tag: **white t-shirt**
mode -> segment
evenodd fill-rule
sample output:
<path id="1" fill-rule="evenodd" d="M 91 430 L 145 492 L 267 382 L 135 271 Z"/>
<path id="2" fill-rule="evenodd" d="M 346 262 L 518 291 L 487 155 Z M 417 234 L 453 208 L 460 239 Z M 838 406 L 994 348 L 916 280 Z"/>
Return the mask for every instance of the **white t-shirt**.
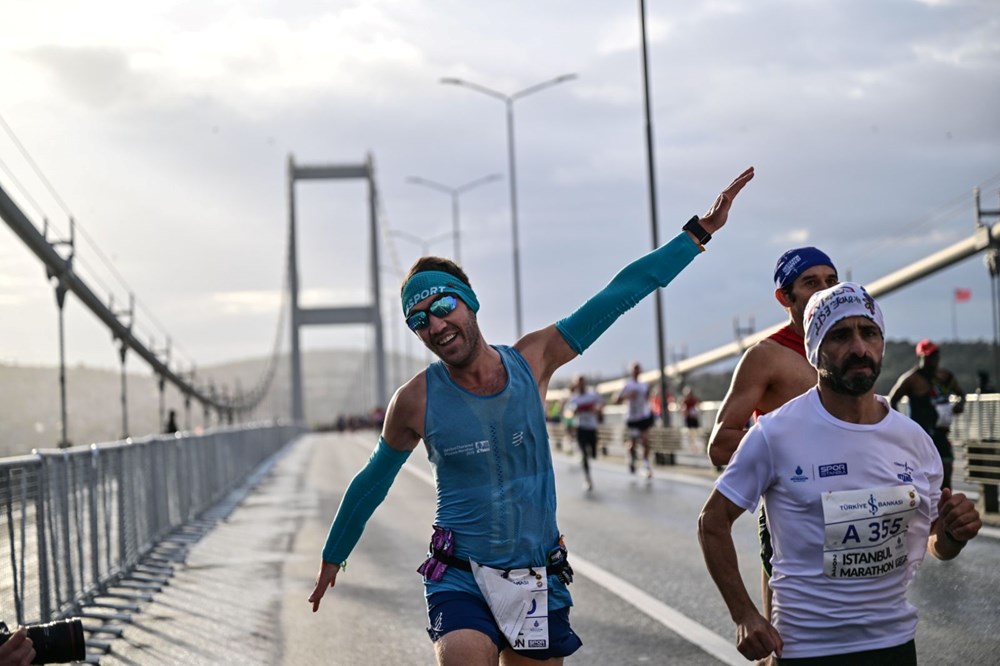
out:
<path id="1" fill-rule="evenodd" d="M 937 516 L 943 470 L 930 438 L 915 422 L 894 410 L 879 396 L 889 413 L 878 424 L 864 425 L 839 421 L 825 410 L 816 387 L 759 419 L 743 439 L 728 467 L 715 483 L 720 493 L 742 508 L 753 512 L 759 497 L 763 496 L 774 553 L 772 558 L 773 622 L 784 643 L 782 657 L 801 658 L 891 647 L 910 641 L 915 635 L 918 611 L 906 600 L 906 590 L 926 552 L 930 525 Z"/>
<path id="2" fill-rule="evenodd" d="M 598 407 L 603 405 L 603 401 L 597 393 L 587 391 L 586 393 L 574 395 L 570 400 L 570 404 L 574 407 L 578 427 L 589 430 L 596 430 L 599 424 Z M 580 410 L 591 406 L 593 409 Z"/>
<path id="3" fill-rule="evenodd" d="M 648 401 L 649 388 L 646 384 L 630 379 L 626 383 L 621 392 L 628 402 L 628 412 L 627 421 L 635 421 L 645 418 L 651 415 L 651 410 Z"/>

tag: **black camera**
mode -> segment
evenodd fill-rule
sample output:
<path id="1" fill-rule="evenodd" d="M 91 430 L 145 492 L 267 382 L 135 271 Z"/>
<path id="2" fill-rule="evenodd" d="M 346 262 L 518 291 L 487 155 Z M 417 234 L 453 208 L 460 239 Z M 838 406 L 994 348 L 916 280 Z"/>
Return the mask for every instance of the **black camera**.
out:
<path id="1" fill-rule="evenodd" d="M 82 621 L 78 618 L 71 618 L 46 624 L 30 625 L 26 626 L 28 636 L 31 640 L 36 654 L 32 664 L 62 663 L 85 660 L 86 649 Z M 0 622 L 0 645 L 6 642 L 12 634 L 4 622 Z"/>

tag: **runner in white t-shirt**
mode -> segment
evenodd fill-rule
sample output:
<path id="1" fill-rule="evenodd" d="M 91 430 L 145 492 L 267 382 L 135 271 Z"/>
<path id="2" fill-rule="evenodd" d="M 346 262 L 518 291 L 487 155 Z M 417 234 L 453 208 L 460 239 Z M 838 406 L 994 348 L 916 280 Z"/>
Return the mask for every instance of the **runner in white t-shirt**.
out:
<path id="1" fill-rule="evenodd" d="M 839 663 L 855 665 L 880 663 L 915 664 L 916 609 L 906 600 L 906 590 L 927 551 L 941 560 L 953 559 L 982 526 L 978 512 L 966 496 L 939 489 L 943 468 L 929 437 L 918 426 L 890 408 L 885 398 L 873 393 L 884 351 L 884 323 L 877 305 L 859 284 L 843 283 L 812 295 L 806 309 L 806 348 L 809 361 L 818 371 L 818 386 L 765 416 L 747 433 L 705 505 L 699 521 L 699 536 L 708 569 L 724 598 L 737 628 L 737 647 L 747 659 L 761 659 L 775 653 L 779 664 Z M 773 626 L 753 605 L 740 576 L 730 529 L 740 514 L 753 509 L 763 495 L 773 544 Z"/>
<path id="2" fill-rule="evenodd" d="M 637 362 L 633 362 L 630 366 L 630 378 L 619 393 L 616 399 L 616 403 L 628 402 L 627 431 L 626 435 L 628 442 L 628 466 L 630 474 L 635 472 L 637 456 L 636 451 L 636 444 L 640 443 L 642 447 L 642 456 L 645 478 L 652 479 L 652 471 L 649 459 L 649 431 L 653 424 L 654 419 L 648 398 L 649 392 L 649 386 L 637 380 L 641 372 L 641 365 Z"/>
<path id="3" fill-rule="evenodd" d="M 592 477 L 590 472 L 589 459 L 597 456 L 598 427 L 603 417 L 603 401 L 599 395 L 587 388 L 586 379 L 581 375 L 577 375 L 573 381 L 574 395 L 569 399 L 568 403 L 576 418 L 576 436 L 581 455 L 585 490 L 589 491 L 593 489 Z"/>

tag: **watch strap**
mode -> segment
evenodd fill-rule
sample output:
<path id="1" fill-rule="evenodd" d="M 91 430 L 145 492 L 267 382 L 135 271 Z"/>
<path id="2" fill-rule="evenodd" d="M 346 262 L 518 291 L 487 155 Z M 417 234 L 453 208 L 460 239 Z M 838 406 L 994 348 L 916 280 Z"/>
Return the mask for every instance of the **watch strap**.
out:
<path id="1" fill-rule="evenodd" d="M 695 236 L 699 244 L 704 245 L 711 240 L 712 236 L 700 223 L 700 219 L 698 215 L 694 215 L 683 227 L 683 230 L 690 232 Z"/>

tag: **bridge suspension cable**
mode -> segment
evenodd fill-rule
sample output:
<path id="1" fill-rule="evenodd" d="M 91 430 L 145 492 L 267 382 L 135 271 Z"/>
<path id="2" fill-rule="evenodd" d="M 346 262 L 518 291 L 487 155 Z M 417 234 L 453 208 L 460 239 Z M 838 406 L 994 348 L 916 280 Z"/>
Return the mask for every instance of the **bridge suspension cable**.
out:
<path id="1" fill-rule="evenodd" d="M 217 395 L 210 377 L 207 389 L 194 385 L 194 362 L 190 355 L 173 341 L 166 328 L 134 293 L 120 272 L 101 250 L 99 245 L 76 220 L 71 210 L 4 118 L 0 114 L 0 125 L 53 200 L 71 222 L 70 238 L 78 233 L 107 271 L 129 295 L 126 301 L 132 303 L 127 324 L 120 320 L 121 313 L 113 309 L 115 291 L 100 279 L 99 272 L 79 255 L 74 247 L 70 259 L 64 258 L 55 248 L 65 241 L 50 242 L 48 235 L 50 226 L 61 238 L 68 238 L 56 225 L 51 223 L 43 208 L 6 163 L 0 160 L 0 167 L 22 197 L 43 221 L 42 233 L 0 184 L 0 216 L 45 266 L 50 276 L 60 278 L 60 287 L 72 292 L 111 331 L 113 338 L 121 341 L 123 348 L 131 349 L 142 358 L 161 379 L 173 385 L 183 394 L 222 412 L 249 412 L 261 403 L 272 386 L 280 357 L 288 298 L 287 263 L 282 273 L 286 278 L 282 288 L 275 339 L 263 370 L 251 389 L 238 395 Z M 155 338 L 147 332 L 138 330 L 135 313 L 137 308 L 142 310 L 145 321 L 149 321 L 167 341 L 167 358 L 160 359 L 160 350 L 155 349 Z M 179 349 L 186 355 L 190 371 L 188 376 L 171 368 L 170 351 Z M 108 305 L 95 292 L 90 283 L 98 285 L 108 296 Z M 80 269 L 85 268 L 86 280 Z M 149 341 L 148 346 L 139 334 Z"/>

